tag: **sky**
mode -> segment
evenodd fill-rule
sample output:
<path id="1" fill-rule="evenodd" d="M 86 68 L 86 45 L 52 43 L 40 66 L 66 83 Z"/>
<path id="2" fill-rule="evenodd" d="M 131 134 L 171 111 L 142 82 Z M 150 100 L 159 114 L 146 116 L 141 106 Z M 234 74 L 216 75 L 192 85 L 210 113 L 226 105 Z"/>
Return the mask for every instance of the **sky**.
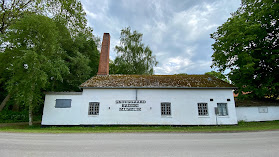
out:
<path id="1" fill-rule="evenodd" d="M 230 17 L 232 12 L 236 11 L 241 4 L 241 0 L 81 0 L 83 7 L 87 14 L 88 26 L 93 27 L 93 34 L 102 40 L 103 33 L 110 33 L 111 38 L 110 49 L 110 59 L 114 60 L 117 54 L 113 47 L 120 44 L 120 34 L 122 29 L 130 26 L 132 31 L 135 30 L 143 34 L 143 42 L 145 46 L 149 46 L 159 63 L 154 69 L 156 74 L 167 75 L 183 73 L 192 74 L 203 74 L 216 69 L 211 69 L 212 59 L 213 50 L 211 46 L 215 41 L 210 38 L 210 34 L 216 31 L 218 26 L 221 26 Z"/>

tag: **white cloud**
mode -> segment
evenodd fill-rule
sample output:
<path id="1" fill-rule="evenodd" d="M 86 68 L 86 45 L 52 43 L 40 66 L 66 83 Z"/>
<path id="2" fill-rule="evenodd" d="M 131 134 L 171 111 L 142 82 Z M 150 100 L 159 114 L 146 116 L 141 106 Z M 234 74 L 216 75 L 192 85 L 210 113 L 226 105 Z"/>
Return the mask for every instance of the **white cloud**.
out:
<path id="1" fill-rule="evenodd" d="M 210 29 L 215 28 L 213 27 L 217 25 L 215 24 L 211 24 L 215 21 L 210 21 L 211 16 L 215 16 L 214 12 L 217 10 L 214 8 L 214 4 L 210 4 L 204 3 L 199 5 L 183 11 L 174 13 L 173 19 L 171 23 L 172 23 L 172 27 L 177 28 L 177 29 L 182 31 L 187 37 L 184 39 L 187 41 L 194 42 L 200 39 L 204 34 L 208 34 Z"/>
<path id="2" fill-rule="evenodd" d="M 159 72 L 161 73 L 159 74 L 171 74 L 178 73 L 182 73 L 184 72 L 180 71 L 182 67 L 183 68 L 190 66 L 192 63 L 193 65 L 192 61 L 187 58 L 183 58 L 179 56 L 175 57 L 166 59 L 165 63 L 160 67 L 156 67 L 155 70 Z"/>
<path id="3" fill-rule="evenodd" d="M 188 0 L 184 1 L 178 0 L 123 0 L 119 1 L 111 0 L 82 0 L 83 5 L 88 16 L 89 26 L 94 27 L 94 34 L 102 38 L 104 32 L 109 32 L 111 35 L 111 41 L 110 58 L 114 59 L 116 55 L 113 48 L 119 43 L 120 31 L 123 27 L 131 26 L 132 30 L 136 30 L 141 33 L 143 33 L 143 43 L 150 46 L 151 49 L 159 62 L 159 66 L 155 68 L 155 74 L 165 74 L 184 73 L 195 74 L 202 73 L 212 70 L 210 69 L 212 52 L 211 45 L 214 41 L 209 38 L 209 34 L 214 32 L 218 26 L 225 22 L 230 15 L 231 12 L 235 11 L 240 5 L 241 0 L 198 0 L 194 1 Z"/>
<path id="4" fill-rule="evenodd" d="M 90 18 L 95 19 L 98 17 L 96 14 L 87 10 L 86 9 L 85 7 L 85 11 Z"/>

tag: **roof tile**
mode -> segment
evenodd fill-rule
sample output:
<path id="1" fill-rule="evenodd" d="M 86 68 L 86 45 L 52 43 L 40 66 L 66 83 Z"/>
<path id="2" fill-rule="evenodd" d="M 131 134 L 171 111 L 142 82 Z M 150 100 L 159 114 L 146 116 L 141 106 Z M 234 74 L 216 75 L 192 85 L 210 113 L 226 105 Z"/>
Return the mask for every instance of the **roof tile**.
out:
<path id="1" fill-rule="evenodd" d="M 205 88 L 209 87 L 214 88 L 235 88 L 234 86 L 228 83 L 216 78 L 209 75 L 108 75 L 100 76 L 102 75 L 98 75 L 91 78 L 79 86 L 82 88 L 131 88 L 135 87 L 146 88 Z"/>

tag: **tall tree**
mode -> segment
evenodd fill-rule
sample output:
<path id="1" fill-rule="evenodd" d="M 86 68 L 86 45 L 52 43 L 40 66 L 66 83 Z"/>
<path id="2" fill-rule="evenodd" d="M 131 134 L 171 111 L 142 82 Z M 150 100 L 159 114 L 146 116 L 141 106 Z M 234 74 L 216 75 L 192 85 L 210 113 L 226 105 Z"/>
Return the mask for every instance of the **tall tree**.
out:
<path id="1" fill-rule="evenodd" d="M 86 31 L 90 30 L 86 25 L 87 21 L 85 17 L 85 13 L 82 6 L 81 2 L 77 0 L 1 0 L 0 3 L 0 30 L 1 34 L 5 33 L 9 26 L 28 13 L 35 13 L 62 20 L 67 24 L 68 29 L 71 29 L 71 34 L 77 34 L 77 32 Z"/>
<path id="2" fill-rule="evenodd" d="M 150 46 L 145 46 L 142 42 L 142 38 L 143 34 L 139 33 L 136 31 L 131 32 L 131 29 L 132 28 L 128 27 L 121 30 L 120 42 L 120 46 L 115 46 L 115 49 L 118 54 L 114 61 L 110 63 L 110 73 L 115 74 L 151 74 L 155 73 L 153 67 L 157 65 L 156 57 L 152 54 L 152 50 L 148 47 Z"/>
<path id="3" fill-rule="evenodd" d="M 97 50 L 97 46 L 95 38 L 92 34 L 86 34 L 81 32 L 74 36 L 70 35 L 70 30 L 67 29 L 63 23 L 56 21 L 56 24 L 59 30 L 59 34 L 63 37 L 58 40 L 61 46 L 61 49 L 65 52 L 62 58 L 66 63 L 70 70 L 71 71 L 63 76 L 63 82 L 54 79 L 50 80 L 51 84 L 49 91 L 81 91 L 78 87 L 81 83 L 93 76 L 96 75 L 98 69 L 99 55 L 99 51 Z"/>
<path id="4" fill-rule="evenodd" d="M 53 17 L 53 18 L 64 22 L 66 27 L 70 30 L 71 35 L 75 36 L 79 34 L 80 33 L 91 34 L 92 29 L 91 28 L 86 26 L 87 24 L 86 14 L 84 10 L 83 9 L 81 2 L 78 0 L 36 0 L 38 3 L 38 8 L 42 9 L 42 14 L 49 17 Z"/>
<path id="5" fill-rule="evenodd" d="M 0 30 L 1 34 L 4 34 L 7 28 L 18 19 L 24 15 L 24 13 L 31 12 L 37 12 L 38 10 L 37 6 L 37 2 L 33 0 L 1 0 L 0 5 L 0 22 L 1 22 L 0 26 Z"/>
<path id="6" fill-rule="evenodd" d="M 218 27 L 217 31 L 211 34 L 211 38 L 215 39 L 215 43 L 213 45 L 214 54 L 212 56 L 213 62 L 212 66 L 219 68 L 220 72 L 230 68 L 229 78 L 238 88 L 240 94 L 243 92 L 252 92 L 246 96 L 254 98 L 264 98 L 265 95 L 275 99 L 278 98 L 279 92 L 279 46 L 278 40 L 279 28 L 279 3 L 275 0 L 242 0 L 242 6 L 235 12 L 232 15 L 222 26 Z"/>
<path id="7" fill-rule="evenodd" d="M 11 75 L 6 85 L 9 93 L 13 93 L 17 101 L 22 102 L 29 107 L 29 125 L 32 125 L 32 113 L 34 106 L 39 102 L 41 90 L 47 87 L 49 78 L 63 81 L 62 74 L 70 72 L 62 57 L 64 53 L 60 47 L 59 39 L 61 37 L 54 21 L 47 17 L 40 15 L 33 15 L 24 16 L 21 20 L 16 22 L 11 26 L 6 39 L 5 39 L 9 44 L 5 51 L 1 54 L 0 61 L 7 64 L 2 68 L 4 68 L 10 71 Z M 4 61 L 9 59 L 9 62 Z"/>
<path id="8" fill-rule="evenodd" d="M 16 36 L 13 38 L 9 32 L 13 32 L 15 29 L 13 25 L 19 21 L 21 21 L 25 18 L 30 15 L 30 17 L 35 16 L 32 14 L 42 15 L 50 17 L 56 26 L 56 32 L 59 36 L 56 41 L 60 44 L 59 51 L 63 52 L 60 57 L 65 63 L 69 69 L 69 73 L 62 73 L 63 82 L 55 77 L 48 78 L 48 83 L 47 90 L 56 91 L 60 91 L 79 90 L 78 85 L 80 84 L 91 76 L 96 74 L 99 57 L 96 43 L 96 39 L 92 34 L 92 29 L 86 26 L 86 22 L 85 14 L 80 1 L 76 0 L 3 0 L 0 3 L 0 14 L 1 18 L 0 31 L 1 29 L 0 38 L 0 56 L 3 62 L 0 62 L 0 81 L 1 95 L 0 100 L 3 100 L 0 106 L 0 112 L 3 108 L 9 99 L 13 97 L 14 92 L 11 93 L 7 91 L 7 81 L 15 74 L 6 67 L 11 65 L 14 60 L 11 59 L 15 54 L 9 43 L 11 39 L 15 40 Z M 22 52 L 27 47 L 21 46 Z M 33 34 L 42 33 L 36 30 Z M 48 35 L 43 37 L 47 39 Z M 6 37 L 9 33 L 10 37 Z M 2 97 L 5 93 L 6 97 Z M 22 29 L 29 29 L 26 27 Z M 38 52 L 39 50 L 41 47 L 38 47 Z"/>

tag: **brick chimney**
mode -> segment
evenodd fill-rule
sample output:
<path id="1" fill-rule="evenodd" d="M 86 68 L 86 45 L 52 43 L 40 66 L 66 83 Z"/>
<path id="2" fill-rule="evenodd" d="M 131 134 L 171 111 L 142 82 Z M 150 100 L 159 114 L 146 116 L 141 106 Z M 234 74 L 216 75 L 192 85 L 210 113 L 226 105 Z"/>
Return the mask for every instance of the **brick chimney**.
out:
<path id="1" fill-rule="evenodd" d="M 110 42 L 110 34 L 108 33 L 104 33 L 103 38 L 101 50 L 99 64 L 98 71 L 97 75 L 109 75 L 109 58 Z"/>

